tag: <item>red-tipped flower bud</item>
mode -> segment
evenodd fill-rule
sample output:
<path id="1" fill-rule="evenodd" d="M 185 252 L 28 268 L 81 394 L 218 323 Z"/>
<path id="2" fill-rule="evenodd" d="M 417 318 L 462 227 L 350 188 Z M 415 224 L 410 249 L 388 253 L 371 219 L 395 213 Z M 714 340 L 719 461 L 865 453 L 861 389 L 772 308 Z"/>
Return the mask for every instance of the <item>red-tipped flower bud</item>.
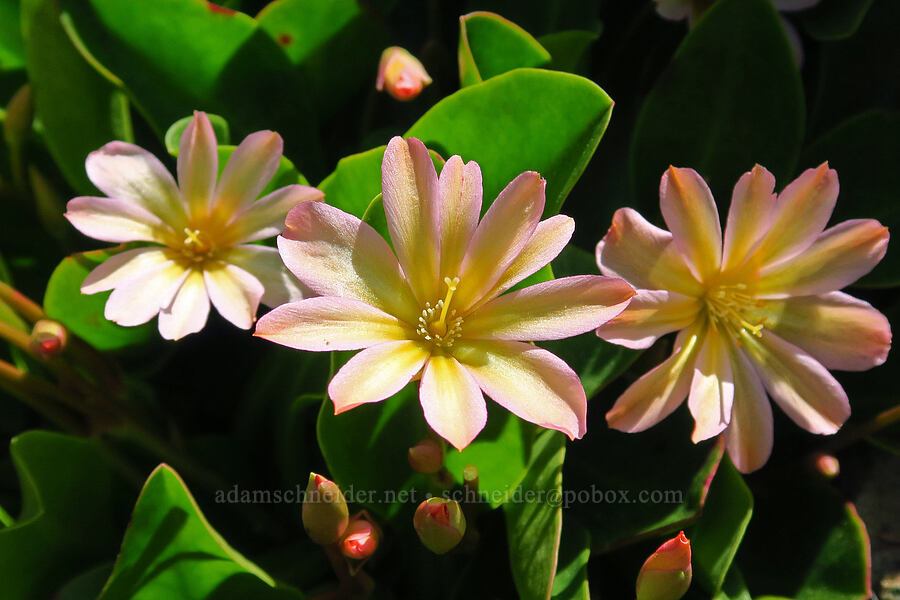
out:
<path id="1" fill-rule="evenodd" d="M 459 503 L 453 500 L 439 497 L 432 497 L 421 503 L 418 507 L 414 516 L 414 526 L 421 541 L 428 549 L 437 554 L 444 554 L 456 546 L 464 536 L 466 529 L 466 520 Z"/>
<path id="2" fill-rule="evenodd" d="M 420 94 L 423 88 L 433 81 L 420 61 L 406 50 L 400 47 L 394 46 L 384 50 L 381 57 L 376 85 L 378 91 L 384 90 L 397 100 L 404 101 L 412 100 Z"/>
<path id="3" fill-rule="evenodd" d="M 380 538 L 380 533 L 376 525 L 364 517 L 356 517 L 349 525 L 340 543 L 340 548 L 343 555 L 348 558 L 356 560 L 362 560 L 368 558 L 376 551 Z"/>
<path id="4" fill-rule="evenodd" d="M 348 526 L 349 518 L 349 511 L 342 492 L 335 483 L 315 473 L 311 473 L 305 495 L 302 510 L 302 520 L 305 530 L 313 541 L 321 545 L 331 544 L 337 542 L 345 532 Z"/>
<path id="5" fill-rule="evenodd" d="M 408 460 L 412 469 L 420 473 L 429 474 L 437 473 L 443 466 L 443 450 L 440 443 L 435 440 L 429 438 L 421 441 L 417 444 L 409 448 L 408 455 Z"/>
<path id="6" fill-rule="evenodd" d="M 48 358 L 57 355 L 62 352 L 65 348 L 67 340 L 67 331 L 63 325 L 55 321 L 43 319 L 36 322 L 32 331 L 30 345 L 33 351 L 44 358 Z"/>
<path id="7" fill-rule="evenodd" d="M 832 480 L 840 474 L 840 464 L 837 458 L 831 455 L 825 454 L 818 454 L 815 459 L 815 465 L 818 471 L 825 477 Z"/>
<path id="8" fill-rule="evenodd" d="M 683 596 L 690 586 L 692 575 L 690 542 L 682 531 L 679 535 L 665 542 L 646 560 L 639 573 L 636 585 L 637 600 L 677 600 Z"/>

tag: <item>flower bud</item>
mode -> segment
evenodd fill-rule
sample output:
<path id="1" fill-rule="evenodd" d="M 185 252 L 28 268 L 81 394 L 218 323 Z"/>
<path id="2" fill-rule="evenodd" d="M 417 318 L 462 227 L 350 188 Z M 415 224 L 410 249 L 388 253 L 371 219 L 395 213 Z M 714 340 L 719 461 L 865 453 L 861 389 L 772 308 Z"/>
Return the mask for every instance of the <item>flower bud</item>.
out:
<path id="1" fill-rule="evenodd" d="M 57 355 L 65 349 L 67 338 L 67 331 L 63 325 L 58 322 L 51 320 L 43 319 L 36 322 L 31 333 L 30 348 L 38 355 L 46 359 Z"/>
<path id="2" fill-rule="evenodd" d="M 637 600 L 677 600 L 683 596 L 690 586 L 692 575 L 690 542 L 682 531 L 679 535 L 665 542 L 646 560 L 639 573 L 636 585 L 636 592 Z"/>
<path id="3" fill-rule="evenodd" d="M 443 466 L 443 450 L 440 443 L 432 439 L 424 439 L 417 444 L 409 448 L 408 455 L 409 464 L 414 471 L 425 474 L 433 474 L 438 472 Z"/>
<path id="4" fill-rule="evenodd" d="M 466 530 L 466 520 L 459 503 L 453 500 L 439 497 L 432 497 L 421 503 L 418 507 L 414 516 L 414 526 L 421 541 L 428 549 L 437 554 L 444 554 L 456 546 L 462 539 Z"/>
<path id="5" fill-rule="evenodd" d="M 356 517 L 348 526 L 340 543 L 340 548 L 343 555 L 349 559 L 362 560 L 371 556 L 377 548 L 380 538 L 380 533 L 377 527 L 371 521 L 364 517 Z"/>
<path id="6" fill-rule="evenodd" d="M 837 458 L 831 455 L 820 453 L 815 458 L 815 467 L 825 478 L 830 479 L 837 477 L 840 473 L 840 464 Z"/>
<path id="7" fill-rule="evenodd" d="M 394 46 L 384 50 L 381 57 L 376 85 L 378 91 L 386 90 L 393 98 L 402 101 L 408 101 L 417 97 L 425 86 L 429 85 L 432 81 L 421 62 L 406 50 L 400 47 Z"/>
<path id="8" fill-rule="evenodd" d="M 323 545 L 331 544 L 338 541 L 347 529 L 349 520 L 349 511 L 342 492 L 335 483 L 315 473 L 311 473 L 305 495 L 302 510 L 302 521 L 305 529 L 310 538 L 318 544 Z"/>

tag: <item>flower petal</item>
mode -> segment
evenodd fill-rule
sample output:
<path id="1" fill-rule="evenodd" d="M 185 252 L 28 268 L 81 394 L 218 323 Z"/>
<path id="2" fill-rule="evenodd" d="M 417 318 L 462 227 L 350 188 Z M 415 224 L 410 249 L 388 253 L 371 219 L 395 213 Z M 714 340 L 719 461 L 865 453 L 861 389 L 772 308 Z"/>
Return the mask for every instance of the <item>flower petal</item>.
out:
<path id="1" fill-rule="evenodd" d="M 462 313 L 483 298 L 492 290 L 503 274 L 521 252 L 535 231 L 544 208 L 546 182 L 538 173 L 531 171 L 521 174 L 508 184 L 488 210 L 475 232 L 460 268 L 460 283 L 453 302 Z"/>
<path id="2" fill-rule="evenodd" d="M 218 184 L 212 210 L 227 217 L 246 209 L 253 203 L 277 171 L 283 148 L 282 138 L 277 133 L 270 131 L 260 131 L 251 134 L 245 138 L 232 154 L 223 172 Z"/>
<path id="3" fill-rule="evenodd" d="M 186 269 L 173 261 L 166 261 L 143 271 L 141 275 L 130 278 L 114 289 L 106 302 L 104 314 L 107 319 L 124 326 L 133 326 L 145 323 L 157 315 L 161 309 L 170 305 L 173 297 L 187 274 Z"/>
<path id="4" fill-rule="evenodd" d="M 152 268 L 169 260 L 165 250 L 157 246 L 150 246 L 124 251 L 112 256 L 91 271 L 81 285 L 81 292 L 88 295 L 109 290 L 135 277 L 139 277 Z"/>
<path id="5" fill-rule="evenodd" d="M 850 407 L 846 394 L 840 385 L 826 369 L 810 355 L 767 330 L 763 329 L 761 338 L 742 332 L 741 339 L 748 355 L 752 360 L 770 396 L 795 423 L 813 433 L 822 434 L 834 434 L 849 417 Z"/>
<path id="6" fill-rule="evenodd" d="M 194 117 L 182 134 L 177 162 L 178 179 L 182 196 L 192 217 L 204 216 L 208 213 L 215 190 L 218 173 L 218 159 L 217 142 L 214 130 L 206 114 L 199 111 L 194 111 Z"/>
<path id="7" fill-rule="evenodd" d="M 662 290 L 637 290 L 636 294 L 622 313 L 596 330 L 597 335 L 608 342 L 635 349 L 649 348 L 658 338 L 668 333 L 686 328 L 697 319 L 701 304 L 696 298 Z"/>
<path id="8" fill-rule="evenodd" d="M 276 236 L 282 233 L 285 227 L 285 218 L 287 214 L 293 207 L 302 202 L 313 201 L 321 201 L 324 197 L 324 193 L 315 188 L 297 184 L 278 189 L 255 202 L 242 212 L 234 217 L 229 226 L 229 233 L 236 238 L 234 243 L 243 244 Z"/>
<path id="9" fill-rule="evenodd" d="M 852 283 L 873 269 L 885 254 L 889 237 L 888 229 L 875 220 L 849 220 L 841 223 L 823 232 L 812 245 L 800 254 L 761 271 L 756 291 L 758 296 L 776 297 L 815 295 L 838 290 Z"/>
<path id="10" fill-rule="evenodd" d="M 721 269 L 722 235 L 716 204 L 706 183 L 695 170 L 687 168 L 670 167 L 662 177 L 660 187 L 660 206 L 663 217 L 673 236 L 674 244 L 685 258 L 694 275 L 702 281 L 708 279 Z"/>
<path id="11" fill-rule="evenodd" d="M 693 366 L 700 341 L 700 331 L 698 327 L 691 327 L 678 334 L 673 353 L 669 358 L 634 382 L 618 399 L 610 411 L 606 415 L 606 420 L 611 428 L 630 433 L 642 431 L 656 424 L 674 411 L 686 397 L 690 389 L 693 372 Z"/>
<path id="12" fill-rule="evenodd" d="M 581 438 L 586 431 L 586 416 L 587 404 L 584 390 L 577 376 L 565 362 L 546 350 L 522 342 L 475 340 L 458 340 L 450 349 L 452 354 L 469 372 L 482 390 L 496 402 L 520 418 L 544 427 L 561 431 L 572 439 Z"/>
<path id="13" fill-rule="evenodd" d="M 203 273 L 209 297 L 218 312 L 227 320 L 236 326 L 243 329 L 249 329 L 256 319 L 256 315 L 260 300 L 264 292 L 263 285 L 254 276 L 243 269 L 232 264 L 222 263 L 204 269 Z"/>
<path id="14" fill-rule="evenodd" d="M 665 289 L 687 295 L 698 296 L 703 293 L 703 289 L 692 274 L 684 259 L 674 246 L 672 234 L 651 224 L 637 212 L 629 208 L 622 208 L 615 212 L 610 229 L 597 247 L 596 256 L 599 267 L 604 275 L 621 277 L 635 287 L 642 289 Z"/>
<path id="15" fill-rule="evenodd" d="M 410 327 L 396 318 L 359 300 L 335 297 L 315 297 L 279 306 L 259 319 L 254 335 L 296 349 L 313 351 L 357 350 L 385 342 L 408 339 L 416 335 Z"/>
<path id="16" fill-rule="evenodd" d="M 735 269 L 746 261 L 771 226 L 776 204 L 776 196 L 773 192 L 775 184 L 775 178 L 769 171 L 759 165 L 755 165 L 751 171 L 741 176 L 734 188 L 725 231 L 723 258 L 723 270 Z"/>
<path id="17" fill-rule="evenodd" d="M 390 235 L 398 259 L 419 303 L 436 301 L 440 292 L 439 268 L 440 264 L 439 183 L 431 157 L 423 144 L 415 138 L 404 140 L 398 136 L 391 139 L 385 152 L 382 167 L 383 203 Z"/>
<path id="18" fill-rule="evenodd" d="M 771 406 L 764 387 L 753 366 L 741 350 L 732 347 L 731 356 L 732 371 L 734 378 L 734 399 L 730 422 L 724 434 L 727 450 L 734 465 L 741 472 L 748 473 L 758 469 L 766 463 L 771 453 L 773 445 L 773 420 Z"/>
<path id="19" fill-rule="evenodd" d="M 822 295 L 797 297 L 784 300 L 769 300 L 758 312 L 765 320 L 765 325 L 780 337 L 801 348 L 828 369 L 856 371 L 866 370 L 885 362 L 891 343 L 891 329 L 887 318 L 868 303 L 841 292 L 833 292 Z"/>
<path id="20" fill-rule="evenodd" d="M 277 249 L 259 245 L 240 245 L 232 248 L 222 255 L 222 261 L 236 265 L 253 275 L 263 286 L 265 291 L 261 299 L 261 303 L 271 307 L 299 300 L 315 295 L 308 287 L 294 277 L 286 268 Z"/>
<path id="21" fill-rule="evenodd" d="M 111 242 L 152 241 L 164 243 L 173 236 L 171 228 L 155 215 L 141 205 L 125 199 L 97 197 L 77 197 L 68 202 L 65 217 L 82 233 L 92 238 Z"/>
<path id="22" fill-rule="evenodd" d="M 695 428 L 692 435 L 692 441 L 696 443 L 715 436 L 722 432 L 730 422 L 735 391 L 734 379 L 728 349 L 722 335 L 709 328 L 697 353 L 688 401 L 688 405 L 695 422 Z"/>
<path id="23" fill-rule="evenodd" d="M 210 303 L 203 276 L 199 271 L 191 270 L 179 288 L 171 305 L 159 311 L 158 329 L 164 339 L 177 340 L 187 335 L 202 330 L 207 321 L 210 307 Z"/>
<path id="24" fill-rule="evenodd" d="M 278 246 L 282 259 L 291 272 L 318 294 L 326 296 L 339 296 L 357 299 L 397 316 L 409 323 L 416 323 L 421 309 L 411 292 L 399 265 L 386 241 L 370 226 L 357 218 L 322 202 L 305 202 L 295 207 L 288 213 L 284 235 L 278 238 Z"/>
<path id="25" fill-rule="evenodd" d="M 377 402 L 390 397 L 399 392 L 422 369 L 429 357 L 429 347 L 419 342 L 405 340 L 387 342 L 365 349 L 349 360 L 335 375 L 328 387 L 328 393 L 335 406 L 335 415 L 365 403 Z"/>
<path id="26" fill-rule="evenodd" d="M 473 161 L 463 164 L 462 158 L 455 154 L 444 165 L 439 178 L 441 258 L 440 273 L 452 277 L 457 275 L 465 253 L 478 224 L 482 203 L 482 175 L 479 165 Z"/>
<path id="27" fill-rule="evenodd" d="M 470 444 L 484 427 L 487 419 L 486 404 L 481 390 L 471 374 L 451 356 L 435 354 L 429 360 L 424 369 L 420 387 L 420 401 L 424 411 L 425 418 L 431 428 L 460 451 Z"/>
<path id="28" fill-rule="evenodd" d="M 179 200 L 179 191 L 172 176 L 162 163 L 150 153 L 135 145 L 117 141 L 108 143 L 98 150 L 90 153 L 86 160 L 86 172 L 90 180 L 107 196 L 136 204 L 179 230 L 186 224 L 186 214 Z"/>
<path id="29" fill-rule="evenodd" d="M 622 312 L 635 292 L 624 280 L 592 275 L 583 275 L 563 278 L 537 284 L 499 297 L 483 305 L 466 318 L 463 327 L 463 335 L 468 339 L 526 340 L 554 340 L 578 335 L 594 329 Z"/>

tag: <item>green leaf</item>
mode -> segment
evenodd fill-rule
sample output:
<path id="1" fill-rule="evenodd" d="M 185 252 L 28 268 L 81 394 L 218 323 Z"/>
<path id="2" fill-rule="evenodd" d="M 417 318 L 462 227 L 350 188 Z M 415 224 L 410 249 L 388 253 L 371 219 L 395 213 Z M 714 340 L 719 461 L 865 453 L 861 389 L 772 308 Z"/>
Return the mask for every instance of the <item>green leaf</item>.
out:
<path id="1" fill-rule="evenodd" d="M 113 569 L 113 563 L 109 562 L 96 567 L 82 574 L 66 583 L 58 592 L 53 600 L 95 600 L 102 590 L 105 583 L 108 579 Z"/>
<path id="2" fill-rule="evenodd" d="M 758 163 L 768 168 L 784 186 L 793 171 L 802 137 L 805 111 L 801 81 L 778 15 L 769 0 L 721 0 L 713 5 L 699 20 L 679 47 L 672 61 L 645 101 L 638 117 L 632 140 L 629 169 L 632 197 L 636 207 L 650 215 L 657 215 L 659 179 L 669 165 L 694 168 L 708 181 L 715 197 L 722 203 L 728 199 L 739 176 Z"/>
<path id="3" fill-rule="evenodd" d="M 512 499 L 503 508 L 506 520 L 510 558 L 513 576 L 520 598 L 527 600 L 534 599 L 545 599 L 550 596 L 556 569 L 562 529 L 562 469 L 565 456 L 565 436 L 559 432 L 547 430 L 540 433 L 535 440 L 528 470 L 519 487 L 514 491 Z"/>
<path id="4" fill-rule="evenodd" d="M 114 465 L 97 442 L 44 431 L 30 431 L 13 439 L 9 450 L 21 482 L 23 501 L 22 513 L 13 525 L 0 530 L 0 577 L 4 598 L 10 600 L 26 600 L 51 597 L 59 586 L 86 569 L 114 556 L 117 544 L 127 520 L 127 505 L 130 493 Z"/>
<path id="5" fill-rule="evenodd" d="M 752 600 L 751 596 L 747 588 L 742 575 L 736 565 L 732 565 L 727 574 L 722 588 L 713 598 L 713 600 Z"/>
<path id="6" fill-rule="evenodd" d="M 552 600 L 590 600 L 587 567 L 590 556 L 591 539 L 588 531 L 583 526 L 566 517 L 564 520 L 556 574 L 553 583 L 551 596 Z"/>
<path id="7" fill-rule="evenodd" d="M 25 54 L 20 26 L 21 22 L 20 15 L 20 0 L 0 0 L 0 71 L 9 71 L 23 68 L 25 64 Z"/>
<path id="8" fill-rule="evenodd" d="M 542 67 L 551 61 L 550 53 L 526 31 L 514 23 L 496 14 L 488 12 L 474 12 L 460 17 L 460 36 L 458 54 L 461 86 L 465 87 L 476 84 L 495 76 L 520 67 Z"/>
<path id="9" fill-rule="evenodd" d="M 586 74 L 588 70 L 588 64 L 590 57 L 589 49 L 599 36 L 598 32 L 583 30 L 560 31 L 542 36 L 537 41 L 550 52 L 553 60 L 545 66 L 551 69 L 573 73 Z"/>
<path id="10" fill-rule="evenodd" d="M 216 598 L 301 598 L 285 590 L 276 590 L 274 581 L 258 567 L 230 546 L 209 524 L 181 478 L 168 465 L 160 465 L 149 477 L 139 497 L 112 574 L 99 598 L 103 600 L 124 599 L 153 599 L 165 597 L 205 598 L 214 593 Z"/>
<path id="11" fill-rule="evenodd" d="M 22 0 L 22 30 L 26 48 L 28 76 L 35 96 L 36 113 L 43 126 L 43 137 L 57 164 L 71 186 L 84 195 L 94 193 L 94 188 L 86 176 L 84 164 L 88 153 L 113 140 L 132 141 L 130 116 L 127 99 L 116 87 L 96 72 L 77 51 L 60 24 L 60 17 L 55 0 Z"/>
<path id="12" fill-rule="evenodd" d="M 154 321 L 135 327 L 122 327 L 106 319 L 104 315 L 105 304 L 111 292 L 106 292 L 90 295 L 81 294 L 80 288 L 87 275 L 95 268 L 119 251 L 124 250 L 124 245 L 113 249 L 92 251 L 73 255 L 66 258 L 55 268 L 48 282 L 44 298 L 44 309 L 48 316 L 61 322 L 74 333 L 99 350 L 116 350 L 143 343 L 156 336 L 156 325 Z"/>
<path id="13" fill-rule="evenodd" d="M 361 153 L 350 155 L 340 159 L 335 170 L 319 183 L 318 188 L 325 193 L 326 202 L 360 218 L 364 216 L 373 198 L 381 193 L 381 164 L 386 146 L 381 146 Z"/>
<path id="14" fill-rule="evenodd" d="M 800 18 L 806 32 L 815 39 L 825 41 L 842 39 L 853 35 L 859 27 L 874 0 L 822 0 L 819 4 L 804 12 Z"/>
<path id="15" fill-rule="evenodd" d="M 841 123 L 809 145 L 803 153 L 801 167 L 813 167 L 825 161 L 838 172 L 841 191 L 831 223 L 849 219 L 868 218 L 877 219 L 892 231 L 897 231 L 900 226 L 900 207 L 896 200 L 896 187 L 894 174 L 897 139 L 900 139 L 900 113 L 871 111 L 853 117 Z M 859 281 L 859 285 L 882 286 L 900 285 L 900 246 L 889 243 L 886 256 L 872 272 Z"/>
<path id="16" fill-rule="evenodd" d="M 714 596 L 722 587 L 751 518 L 753 507 L 753 497 L 740 474 L 727 458 L 722 461 L 715 475 L 701 516 L 690 535 L 695 580 Z"/>
<path id="17" fill-rule="evenodd" d="M 193 115 L 178 120 L 169 127 L 164 136 L 164 141 L 167 151 L 174 156 L 178 156 L 181 139 L 184 131 L 193 119 Z M 216 140 L 219 145 L 228 145 L 230 142 L 230 130 L 227 121 L 222 117 L 218 115 L 207 113 L 207 115 L 214 131 Z"/>

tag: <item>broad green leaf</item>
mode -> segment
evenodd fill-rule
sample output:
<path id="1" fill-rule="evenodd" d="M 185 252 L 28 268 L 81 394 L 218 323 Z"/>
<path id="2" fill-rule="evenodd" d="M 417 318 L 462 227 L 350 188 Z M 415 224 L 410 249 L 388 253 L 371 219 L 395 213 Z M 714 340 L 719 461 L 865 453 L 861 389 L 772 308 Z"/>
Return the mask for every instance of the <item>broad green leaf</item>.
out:
<path id="1" fill-rule="evenodd" d="M 381 165 L 386 146 L 381 146 L 364 152 L 344 157 L 339 161 L 335 170 L 319 183 L 318 188 L 325 193 L 326 202 L 360 218 L 364 216 L 373 198 L 381 193 Z"/>
<path id="2" fill-rule="evenodd" d="M 583 30 L 570 30 L 547 34 L 537 39 L 539 43 L 550 52 L 552 60 L 545 66 L 551 69 L 580 74 L 586 74 L 590 57 L 589 49 L 599 36 L 598 32 Z"/>
<path id="3" fill-rule="evenodd" d="M 520 598 L 527 600 L 550 598 L 555 576 L 562 529 L 562 469 L 565 456 L 565 436 L 559 432 L 547 430 L 540 433 L 535 440 L 527 473 L 503 509 L 506 520 L 511 565 L 514 579 Z"/>
<path id="4" fill-rule="evenodd" d="M 117 544 L 127 521 L 127 505 L 131 500 L 129 491 L 114 463 L 103 451 L 97 442 L 44 431 L 29 431 L 12 439 L 10 452 L 21 482 L 23 501 L 22 513 L 13 525 L 0 530 L 0 578 L 3 598 L 9 600 L 27 600 L 51 597 L 59 586 L 85 570 L 115 555 Z"/>
<path id="5" fill-rule="evenodd" d="M 460 35 L 458 53 L 461 86 L 465 87 L 476 84 L 495 76 L 520 67 L 542 67 L 551 61 L 550 53 L 526 31 L 514 23 L 496 14 L 488 12 L 475 12 L 460 17 Z"/>
<path id="6" fill-rule="evenodd" d="M 205 598 L 214 594 L 216 598 L 300 598 L 300 594 L 275 589 L 275 582 L 258 567 L 230 546 L 207 521 L 193 497 L 177 474 L 169 466 L 161 465 L 149 477 L 138 500 L 113 571 L 99 598 L 103 600 L 126 599 L 154 599 L 166 597 Z"/>
<path id="7" fill-rule="evenodd" d="M 753 507 L 753 497 L 740 474 L 726 457 L 719 466 L 709 490 L 709 495 L 700 518 L 690 534 L 692 553 L 692 561 L 695 580 L 713 595 L 717 594 L 723 586 L 728 572 L 751 518 Z"/>
<path id="8" fill-rule="evenodd" d="M 25 64 L 25 54 L 20 26 L 21 22 L 20 15 L 20 0 L 0 0 L 0 71 L 9 71 L 23 68 Z"/>
<path id="9" fill-rule="evenodd" d="M 564 520 L 556 573 L 553 583 L 551 596 L 552 600 L 590 600 L 590 595 L 587 570 L 588 561 L 590 557 L 591 540 L 589 532 L 564 514 Z"/>
<path id="10" fill-rule="evenodd" d="M 825 161 L 837 171 L 840 183 L 840 193 L 831 222 L 832 224 L 849 219 L 875 218 L 892 231 L 900 230 L 900 207 L 896 200 L 896 187 L 894 175 L 897 141 L 900 137 L 900 113 L 870 111 L 844 121 L 809 145 L 802 154 L 801 168 L 813 167 Z M 900 285 L 900 247 L 892 242 L 888 247 L 886 256 L 872 272 L 860 280 L 859 284 L 884 287 Z"/>
<path id="11" fill-rule="evenodd" d="M 167 151 L 174 156 L 178 155 L 182 136 L 185 130 L 193 119 L 193 116 L 188 116 L 180 119 L 171 125 L 167 130 L 164 136 L 164 141 Z M 219 145 L 228 145 L 230 142 L 230 130 L 227 121 L 222 117 L 218 115 L 206 113 L 214 132 L 216 140 Z"/>
<path id="12" fill-rule="evenodd" d="M 71 186 L 84 195 L 94 193 L 94 188 L 86 176 L 84 162 L 88 153 L 113 140 L 132 141 L 131 124 L 127 99 L 115 86 L 96 72 L 77 51 L 60 24 L 60 15 L 55 0 L 22 0 L 22 29 L 26 50 L 28 75 L 35 97 L 36 113 L 42 124 L 44 139 L 57 164 Z"/>
<path id="13" fill-rule="evenodd" d="M 87 295 L 81 293 L 80 288 L 85 278 L 91 271 L 125 246 L 121 246 L 108 250 L 98 250 L 73 255 L 66 258 L 56 267 L 48 282 L 44 298 L 44 309 L 48 316 L 61 322 L 74 333 L 99 350 L 115 350 L 142 343 L 156 336 L 156 321 L 134 327 L 124 327 L 105 319 L 104 308 L 110 292 Z"/>
<path id="14" fill-rule="evenodd" d="M 648 215 L 657 215 L 659 180 L 669 165 L 694 168 L 706 179 L 721 207 L 725 205 L 739 176 L 758 163 L 772 171 L 781 186 L 785 185 L 793 171 L 803 134 L 804 104 L 801 81 L 778 15 L 769 0 L 721 0 L 713 5 L 698 21 L 679 47 L 672 61 L 643 104 L 634 131 L 630 154 L 629 175 L 633 204 Z"/>
<path id="15" fill-rule="evenodd" d="M 834 40 L 846 38 L 854 34 L 859 27 L 874 0 L 822 0 L 819 4 L 804 12 L 800 18 L 807 33 L 817 40 Z"/>
<path id="16" fill-rule="evenodd" d="M 713 600 L 752 600 L 751 596 L 747 588 L 742 575 L 735 564 L 728 571 L 722 588 L 713 598 Z"/>

